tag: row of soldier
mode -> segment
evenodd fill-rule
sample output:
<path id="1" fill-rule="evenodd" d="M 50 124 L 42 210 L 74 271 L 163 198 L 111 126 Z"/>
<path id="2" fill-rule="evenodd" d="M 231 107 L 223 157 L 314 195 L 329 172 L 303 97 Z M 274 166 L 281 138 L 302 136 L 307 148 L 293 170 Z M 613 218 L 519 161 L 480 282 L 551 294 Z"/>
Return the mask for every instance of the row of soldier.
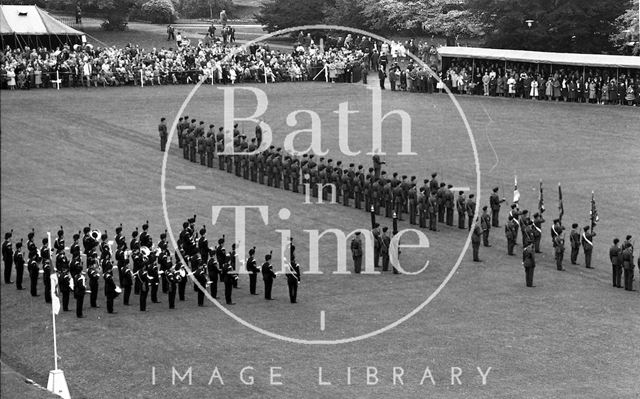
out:
<path id="1" fill-rule="evenodd" d="M 85 227 L 83 231 L 82 244 L 84 251 L 80 249 L 80 232 L 73 235 L 73 242 L 69 247 L 65 247 L 64 231 L 61 227 L 53 244 L 56 256 L 52 258 L 48 238 L 42 238 L 42 247 L 37 248 L 34 241 L 35 231 L 28 232 L 27 251 L 27 269 L 29 274 L 31 295 L 37 297 L 39 276 L 43 276 L 45 302 L 50 303 L 52 299 L 52 273 L 60 289 L 62 310 L 68 311 L 70 296 L 76 298 L 76 316 L 82 319 L 85 294 L 90 293 L 90 307 L 98 308 L 99 279 L 103 278 L 108 313 L 114 313 L 114 299 L 122 293 L 124 306 L 129 306 L 131 292 L 139 296 L 140 311 L 146 311 L 147 295 L 151 295 L 151 302 L 160 303 L 158 296 L 159 290 L 168 295 L 169 309 L 175 308 L 176 293 L 180 301 L 184 301 L 189 273 L 193 275 L 203 288 L 210 289 L 211 296 L 217 299 L 218 279 L 225 285 L 225 303 L 232 305 L 232 289 L 237 288 L 238 275 L 235 270 L 237 256 L 234 243 L 231 251 L 227 252 L 224 247 L 224 237 L 218 240 L 218 247 L 209 248 L 205 228 L 194 234 L 195 215 L 186 222 L 180 235 L 179 246 L 180 256 L 176 250 L 174 266 L 168 246 L 166 231 L 160 235 L 160 240 L 155 246 L 148 232 L 148 222 L 143 225 L 141 234 L 136 227 L 128 247 L 120 225 L 116 229 L 114 241 L 118 247 L 113 257 L 107 234 Z M 17 290 L 22 290 L 25 260 L 22 250 L 23 240 L 16 243 L 13 251 L 12 232 L 6 233 L 2 246 L 5 284 L 11 284 L 12 269 L 15 265 Z M 265 299 L 271 300 L 273 283 L 277 275 L 271 264 L 271 253 L 265 255 L 265 262 L 258 268 L 254 248 L 250 249 L 246 264 L 249 275 L 250 293 L 256 295 L 257 276 L 261 273 L 265 284 Z M 291 260 L 285 272 L 288 286 L 290 302 L 297 303 L 297 287 L 300 281 L 300 269 L 295 260 L 295 246 L 291 243 Z M 194 289 L 198 295 L 198 306 L 204 306 L 205 292 L 194 283 Z M 114 258 L 118 272 L 119 286 L 114 281 Z M 55 258 L 55 268 L 51 267 Z M 184 267 L 183 260 L 189 268 Z M 71 259 L 67 257 L 67 249 Z"/>

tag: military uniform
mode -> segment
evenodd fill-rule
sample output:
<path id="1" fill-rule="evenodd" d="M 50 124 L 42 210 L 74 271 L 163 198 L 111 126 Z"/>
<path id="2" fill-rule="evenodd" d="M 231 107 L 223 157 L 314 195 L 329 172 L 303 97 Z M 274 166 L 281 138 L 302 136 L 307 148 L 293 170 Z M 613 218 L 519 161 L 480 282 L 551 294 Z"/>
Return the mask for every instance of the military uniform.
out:
<path id="1" fill-rule="evenodd" d="M 286 273 L 288 288 L 289 297 L 291 303 L 297 303 L 297 294 L 298 286 L 300 282 L 300 269 L 298 264 L 293 260 L 289 265 Z"/>
<path id="2" fill-rule="evenodd" d="M 534 244 L 534 249 L 536 253 L 540 253 L 540 245 L 542 234 L 542 225 L 545 221 L 541 214 L 537 213 L 534 216 L 533 225 L 532 223 L 533 228 Z"/>
<path id="3" fill-rule="evenodd" d="M 613 287 L 621 288 L 621 281 L 623 258 L 623 252 L 622 248 L 618 246 L 619 239 L 615 238 L 609 251 L 609 254 L 612 265 L 612 281 Z"/>
<path id="4" fill-rule="evenodd" d="M 479 255 L 479 249 L 483 233 L 483 230 L 477 223 L 473 229 L 471 239 L 473 251 L 473 261 L 476 262 L 480 262 Z"/>
<path id="5" fill-rule="evenodd" d="M 490 206 L 492 213 L 492 223 L 493 227 L 499 227 L 499 218 L 500 204 L 506 200 L 500 199 L 498 193 L 498 187 L 494 187 L 493 192 L 489 198 Z"/>
<path id="6" fill-rule="evenodd" d="M 480 221 L 481 227 L 483 231 L 483 245 L 486 247 L 490 247 L 489 240 L 489 235 L 491 227 L 491 218 L 487 212 L 487 206 L 484 206 L 482 215 L 480 217 Z"/>
<path id="7" fill-rule="evenodd" d="M 466 210 L 468 221 L 468 230 L 470 230 L 473 224 L 475 213 L 476 203 L 474 199 L 474 194 L 470 194 L 467 201 L 466 202 Z"/>
<path id="8" fill-rule="evenodd" d="M 363 252 L 362 251 L 362 243 L 360 237 L 360 232 L 358 231 L 353 238 L 351 242 L 350 247 L 351 252 L 354 263 L 354 271 L 357 275 L 361 272 Z"/>
<path id="9" fill-rule="evenodd" d="M 515 232 L 518 228 L 512 217 L 513 216 L 509 216 L 507 222 L 504 227 L 505 231 L 505 235 L 507 240 L 507 255 L 514 255 L 513 251 L 515 244 Z"/>
<path id="10" fill-rule="evenodd" d="M 276 275 L 270 262 L 271 256 L 266 254 L 265 258 L 265 262 L 263 264 L 261 269 L 264 283 L 265 285 L 265 299 L 269 300 L 273 299 L 271 296 L 273 281 L 276 277 Z"/>
<path id="11" fill-rule="evenodd" d="M 4 280 L 5 284 L 11 284 L 11 276 L 13 264 L 13 246 L 11 241 L 12 233 L 6 233 L 5 238 L 2 245 L 2 254 L 4 266 Z"/>
<path id="12" fill-rule="evenodd" d="M 220 271 L 217 260 L 215 256 L 215 251 L 211 251 L 210 255 L 212 255 L 208 258 L 207 265 L 207 270 L 209 279 L 210 287 L 210 293 L 213 298 L 217 299 L 217 288 L 219 277 Z"/>
<path id="13" fill-rule="evenodd" d="M 634 270 L 633 253 L 633 246 L 629 246 L 623 250 L 622 255 L 622 266 L 624 270 L 624 286 L 625 290 L 629 291 L 633 291 Z"/>
<path id="14" fill-rule="evenodd" d="M 459 195 L 456 201 L 456 207 L 458 214 L 458 226 L 460 229 L 464 229 L 465 227 L 466 202 L 466 199 L 463 191 L 459 191 Z"/>
<path id="15" fill-rule="evenodd" d="M 589 232 L 589 226 L 585 226 L 582 234 L 581 241 L 585 257 L 585 268 L 593 268 L 591 265 L 591 258 L 593 247 L 593 237 L 597 234 L 594 232 Z"/>
<path id="16" fill-rule="evenodd" d="M 534 249 L 532 243 L 531 243 L 523 248 L 523 260 L 522 262 L 525 269 L 525 279 L 527 287 L 534 287 L 533 282 L 535 263 Z"/>
<path id="17" fill-rule="evenodd" d="M 443 197 L 444 205 L 446 213 L 446 226 L 453 226 L 454 214 L 454 195 L 452 191 L 451 192 L 452 185 L 448 185 L 446 189 L 445 189 L 443 193 Z"/>
<path id="18" fill-rule="evenodd" d="M 380 238 L 381 242 L 381 251 L 380 249 L 382 260 L 382 271 L 389 271 L 389 260 L 390 262 L 389 254 L 391 238 L 387 233 L 388 229 L 387 227 L 384 227 Z M 395 267 L 394 270 L 395 273 Z"/>
<path id="19" fill-rule="evenodd" d="M 579 253 L 580 243 L 581 237 L 580 239 L 580 234 L 577 229 L 579 224 L 573 224 L 572 229 L 569 236 L 570 237 L 571 253 L 570 258 L 571 264 L 576 265 L 577 258 Z"/>
<path id="20" fill-rule="evenodd" d="M 13 255 L 13 263 L 15 267 L 16 271 L 16 286 L 17 290 L 23 290 L 22 284 L 24 271 L 24 266 L 25 262 L 24 257 L 22 251 L 22 242 L 16 243 L 16 249 Z"/>
<path id="21" fill-rule="evenodd" d="M 109 313 L 114 313 L 114 301 L 118 294 L 116 290 L 116 286 L 115 281 L 113 277 L 112 266 L 110 260 L 108 265 L 103 275 L 105 287 L 105 292 L 107 311 Z"/>
<path id="22" fill-rule="evenodd" d="M 561 271 L 564 270 L 562 264 L 565 248 L 565 241 L 563 237 L 559 235 L 557 235 L 554 239 L 554 248 L 556 264 L 557 270 Z"/>
<path id="23" fill-rule="evenodd" d="M 160 138 L 160 148 L 163 153 L 165 151 L 168 137 L 168 134 L 166 122 L 166 118 L 163 117 L 158 127 L 159 134 Z"/>
<path id="24" fill-rule="evenodd" d="M 85 282 L 85 278 L 83 274 L 79 274 L 74 277 L 74 296 L 76 300 L 76 314 L 78 318 L 83 318 L 83 305 L 84 297 L 86 290 Z"/>
<path id="25" fill-rule="evenodd" d="M 36 297 L 39 296 L 37 292 L 37 284 L 40 270 L 38 264 L 39 257 L 36 256 L 28 260 L 28 264 L 27 266 L 28 272 L 30 279 L 30 292 L 32 297 Z"/>

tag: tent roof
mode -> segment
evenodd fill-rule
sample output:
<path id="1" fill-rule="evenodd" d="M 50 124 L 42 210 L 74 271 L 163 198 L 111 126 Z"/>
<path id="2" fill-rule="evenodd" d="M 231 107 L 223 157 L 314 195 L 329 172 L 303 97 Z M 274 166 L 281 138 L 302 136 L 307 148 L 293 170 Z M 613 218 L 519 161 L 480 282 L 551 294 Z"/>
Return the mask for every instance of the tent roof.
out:
<path id="1" fill-rule="evenodd" d="M 437 50 L 442 57 L 487 59 L 547 64 L 590 66 L 613 68 L 640 68 L 640 57 L 634 56 L 607 55 L 593 54 L 559 53 L 517 50 L 465 47 L 442 46 Z"/>
<path id="2" fill-rule="evenodd" d="M 3 35 L 9 34 L 28 35 L 71 35 L 73 36 L 82 35 L 83 33 L 64 24 L 52 17 L 45 11 L 34 5 L 0 5 L 0 33 Z"/>

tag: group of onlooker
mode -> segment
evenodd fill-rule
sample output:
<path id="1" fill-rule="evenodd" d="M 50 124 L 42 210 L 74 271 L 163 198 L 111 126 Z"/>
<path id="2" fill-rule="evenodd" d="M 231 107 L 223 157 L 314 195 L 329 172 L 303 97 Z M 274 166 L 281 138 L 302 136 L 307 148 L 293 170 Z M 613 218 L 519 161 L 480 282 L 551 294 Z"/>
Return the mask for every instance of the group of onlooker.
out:
<path id="1" fill-rule="evenodd" d="M 520 63 L 508 64 L 504 67 L 488 63 L 477 62 L 473 72 L 473 65 L 468 59 L 452 63 L 442 77 L 444 83 L 455 93 L 555 101 L 601 104 L 637 105 L 640 101 L 640 70 L 625 70 L 621 71 L 611 68 L 554 67 Z"/>

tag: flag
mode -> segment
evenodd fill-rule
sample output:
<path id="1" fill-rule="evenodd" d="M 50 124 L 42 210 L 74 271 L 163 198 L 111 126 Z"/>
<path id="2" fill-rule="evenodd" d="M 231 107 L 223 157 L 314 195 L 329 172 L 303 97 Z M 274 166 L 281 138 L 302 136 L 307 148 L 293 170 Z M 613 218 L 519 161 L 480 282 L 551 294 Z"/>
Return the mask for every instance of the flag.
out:
<path id="1" fill-rule="evenodd" d="M 559 203 L 558 207 L 559 211 L 559 218 L 561 221 L 564 213 L 563 201 L 561 185 L 562 184 L 558 183 L 558 193 Z"/>
<path id="2" fill-rule="evenodd" d="M 520 198 L 520 194 L 518 190 L 517 177 L 516 175 L 514 178 L 514 190 L 513 199 L 513 203 L 517 204 L 518 203 Z"/>
<path id="3" fill-rule="evenodd" d="M 52 303 L 52 311 L 54 315 L 58 315 L 60 310 L 61 305 L 60 304 L 60 300 L 58 296 L 58 280 L 57 273 L 53 272 L 50 276 L 51 284 L 51 289 L 52 297 L 51 295 Z"/>
<path id="4" fill-rule="evenodd" d="M 544 205 L 543 192 L 543 185 L 542 180 L 540 180 L 539 187 L 539 197 L 538 208 L 540 213 L 543 213 L 545 209 Z"/>
<path id="5" fill-rule="evenodd" d="M 591 205 L 590 217 L 591 221 L 591 230 L 593 233 L 593 230 L 599 220 L 598 213 L 596 207 L 594 192 L 593 190 L 592 192 Z"/>

